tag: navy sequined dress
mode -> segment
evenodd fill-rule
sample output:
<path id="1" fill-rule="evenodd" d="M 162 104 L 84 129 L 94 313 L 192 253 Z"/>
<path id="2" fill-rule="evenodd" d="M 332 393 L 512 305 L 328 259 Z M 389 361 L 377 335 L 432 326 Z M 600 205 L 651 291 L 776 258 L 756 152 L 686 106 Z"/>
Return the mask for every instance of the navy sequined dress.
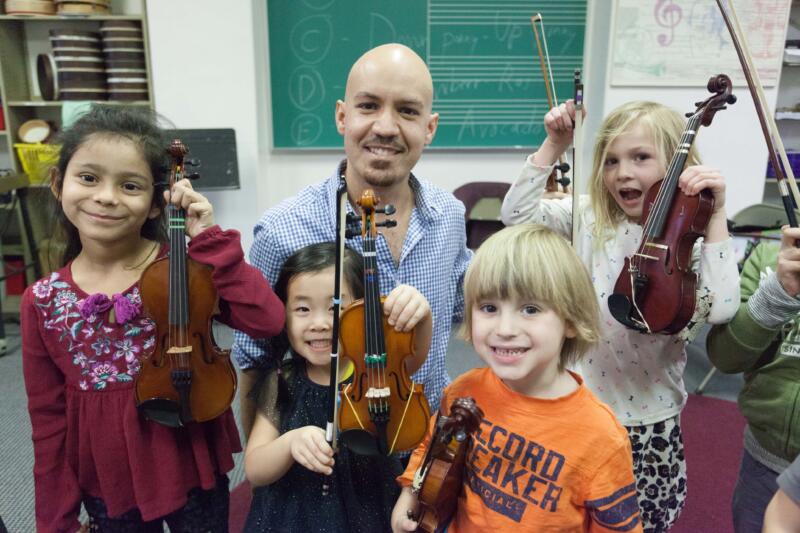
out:
<path id="1" fill-rule="evenodd" d="M 256 488 L 244 532 L 250 532 L 369 533 L 391 531 L 390 520 L 392 509 L 399 495 L 399 488 L 394 479 L 403 471 L 399 459 L 392 457 L 378 457 L 358 455 L 342 446 L 336 454 L 329 495 L 322 496 L 323 475 L 313 472 L 295 462 L 283 477 L 273 484 Z M 281 408 L 279 420 L 275 420 L 268 407 L 264 410 L 264 403 L 277 403 L 277 378 L 274 371 L 264 379 L 259 396 L 259 409 L 276 422 L 281 434 L 297 428 L 312 425 L 324 428 L 328 403 L 328 387 L 314 383 L 307 377 L 304 361 L 300 362 L 286 378 L 289 392 L 285 408 Z"/>

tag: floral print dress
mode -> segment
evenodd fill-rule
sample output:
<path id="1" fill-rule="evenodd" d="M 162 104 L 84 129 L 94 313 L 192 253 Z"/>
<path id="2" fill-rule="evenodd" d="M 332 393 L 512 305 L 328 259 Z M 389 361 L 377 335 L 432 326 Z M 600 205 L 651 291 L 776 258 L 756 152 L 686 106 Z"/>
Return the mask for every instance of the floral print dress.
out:
<path id="1" fill-rule="evenodd" d="M 30 286 L 25 292 L 21 308 L 23 347 L 23 368 L 33 432 L 35 463 L 34 469 L 37 531 L 75 531 L 82 498 L 86 495 L 102 499 L 111 517 L 138 507 L 144 521 L 159 518 L 185 505 L 190 489 L 215 487 L 218 477 L 233 468 L 232 454 L 241 451 L 238 431 L 231 410 L 210 422 L 194 423 L 175 429 L 145 420 L 135 406 L 134 381 L 141 368 L 141 359 L 151 356 L 156 342 L 156 325 L 142 313 L 139 283 L 110 298 L 102 294 L 88 295 L 74 283 L 69 265 Z M 213 266 L 212 277 L 220 297 L 221 321 L 261 336 L 276 335 L 283 327 L 283 307 L 260 273 L 244 261 L 238 232 L 220 230 L 215 226 L 192 240 L 188 252 L 196 261 Z"/>

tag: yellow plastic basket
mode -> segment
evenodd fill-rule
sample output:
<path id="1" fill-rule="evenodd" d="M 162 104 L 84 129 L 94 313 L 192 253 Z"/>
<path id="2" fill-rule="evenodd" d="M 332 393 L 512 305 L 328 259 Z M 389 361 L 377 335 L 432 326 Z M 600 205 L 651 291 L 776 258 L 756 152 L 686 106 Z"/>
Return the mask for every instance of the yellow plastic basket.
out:
<path id="1" fill-rule="evenodd" d="M 28 175 L 31 185 L 47 184 L 49 169 L 57 163 L 61 145 L 47 144 L 16 143 L 14 144 L 24 172 Z"/>

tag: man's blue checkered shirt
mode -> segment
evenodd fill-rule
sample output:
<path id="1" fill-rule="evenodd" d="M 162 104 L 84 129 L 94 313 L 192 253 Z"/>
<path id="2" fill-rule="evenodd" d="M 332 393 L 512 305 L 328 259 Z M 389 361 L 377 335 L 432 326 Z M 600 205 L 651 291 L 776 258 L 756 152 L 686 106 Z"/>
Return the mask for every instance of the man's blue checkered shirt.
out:
<path id="1" fill-rule="evenodd" d="M 432 410 L 438 409 L 441 393 L 450 380 L 445 367 L 445 357 L 452 325 L 463 320 L 463 278 L 473 253 L 466 246 L 463 204 L 450 193 L 412 175 L 409 182 L 415 194 L 415 202 L 398 266 L 394 261 L 386 241 L 380 235 L 376 243 L 381 292 L 385 296 L 398 284 L 408 284 L 418 289 L 430 303 L 433 319 L 433 336 L 430 352 L 424 364 L 412 378 L 423 385 Z M 273 285 L 285 260 L 298 249 L 313 243 L 335 240 L 335 201 L 339 178 L 338 171 L 327 180 L 304 190 L 267 211 L 255 227 L 253 244 L 250 253 L 250 262 L 262 271 L 269 282 Z M 240 367 L 245 369 L 263 365 L 266 358 L 277 356 L 267 352 L 267 342 L 262 339 L 254 339 L 237 330 L 232 353 Z M 347 245 L 362 254 L 362 237 L 347 240 Z"/>

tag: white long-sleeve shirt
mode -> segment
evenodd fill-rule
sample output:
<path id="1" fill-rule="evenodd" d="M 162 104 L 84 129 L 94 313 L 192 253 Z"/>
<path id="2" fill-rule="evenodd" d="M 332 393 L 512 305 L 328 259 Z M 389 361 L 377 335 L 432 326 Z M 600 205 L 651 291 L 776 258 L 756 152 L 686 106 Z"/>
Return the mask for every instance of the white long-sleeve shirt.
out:
<path id="1" fill-rule="evenodd" d="M 668 419 L 681 412 L 687 397 L 683 377 L 686 360 L 685 343 L 678 334 L 670 335 L 641 333 L 625 327 L 612 316 L 608 308 L 608 296 L 612 293 L 626 258 L 636 252 L 641 241 L 642 227 L 626 220 L 620 223 L 611 238 L 599 244 L 593 234 L 595 217 L 587 195 L 579 198 L 576 251 L 590 274 L 600 306 L 601 316 L 601 340 L 583 358 L 576 368 L 592 391 L 611 407 L 624 426 L 648 425 Z M 572 230 L 572 199 L 541 199 L 551 167 L 538 167 L 528 158 L 519 177 L 509 190 L 504 200 L 501 213 L 504 224 L 540 223 L 570 237 Z M 714 324 L 728 322 L 735 314 L 739 305 L 739 274 L 729 239 L 722 242 L 705 244 L 700 241 L 695 245 L 693 269 L 698 273 L 698 289 L 708 294 L 711 304 L 707 322 Z"/>

